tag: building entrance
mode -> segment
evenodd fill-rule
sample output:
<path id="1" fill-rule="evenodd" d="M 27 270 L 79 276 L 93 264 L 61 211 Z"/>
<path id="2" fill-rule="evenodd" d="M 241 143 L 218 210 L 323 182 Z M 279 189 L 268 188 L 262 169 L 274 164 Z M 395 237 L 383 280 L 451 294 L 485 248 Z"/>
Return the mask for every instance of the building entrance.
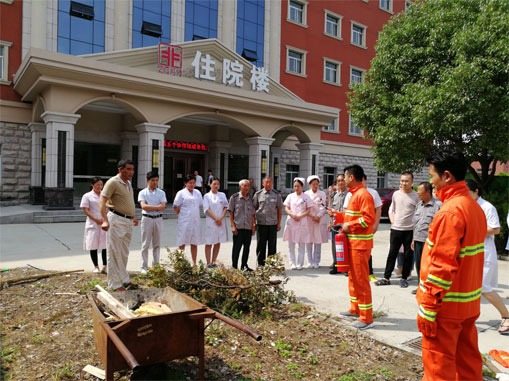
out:
<path id="1" fill-rule="evenodd" d="M 198 170 L 199 174 L 203 177 L 205 182 L 206 173 L 204 173 L 204 155 L 194 154 L 181 154 L 173 152 L 165 152 L 164 165 L 164 190 L 168 199 L 168 203 L 172 203 L 175 197 L 176 193 L 184 187 L 184 182 L 185 178 L 188 174 L 192 174 L 196 170 Z"/>

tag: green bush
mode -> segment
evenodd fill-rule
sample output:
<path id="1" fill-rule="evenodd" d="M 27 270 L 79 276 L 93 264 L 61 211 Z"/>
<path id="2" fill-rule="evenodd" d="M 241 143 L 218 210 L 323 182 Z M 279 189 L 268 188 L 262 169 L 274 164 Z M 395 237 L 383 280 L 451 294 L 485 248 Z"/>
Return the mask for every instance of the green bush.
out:
<path id="1" fill-rule="evenodd" d="M 481 196 L 496 207 L 501 226 L 501 230 L 499 234 L 494 237 L 498 255 L 508 255 L 508 253 L 505 249 L 508 238 L 508 233 L 507 216 L 509 208 L 509 176 L 496 176 L 489 185 L 487 192 Z"/>

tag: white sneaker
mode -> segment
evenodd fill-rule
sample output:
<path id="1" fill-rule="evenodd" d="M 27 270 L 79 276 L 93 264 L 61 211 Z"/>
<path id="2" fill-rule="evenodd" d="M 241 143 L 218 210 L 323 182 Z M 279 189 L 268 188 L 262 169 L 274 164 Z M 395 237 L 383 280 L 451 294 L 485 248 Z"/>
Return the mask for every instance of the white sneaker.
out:
<path id="1" fill-rule="evenodd" d="M 313 263 L 312 265 L 311 263 L 307 265 L 308 270 L 309 269 L 313 268 Z"/>
<path id="2" fill-rule="evenodd" d="M 95 274 L 100 273 L 100 270 L 97 268 L 95 268 L 93 271 L 93 273 L 97 273 Z"/>
<path id="3" fill-rule="evenodd" d="M 292 263 L 291 268 L 292 270 L 296 270 L 297 268 L 297 266 L 293 264 Z"/>
<path id="4" fill-rule="evenodd" d="M 303 268 L 303 267 L 299 265 L 295 268 L 298 270 L 302 270 Z"/>
<path id="5" fill-rule="evenodd" d="M 147 270 L 145 269 L 141 269 L 140 273 L 143 275 L 147 274 Z"/>
<path id="6" fill-rule="evenodd" d="M 318 264 L 314 264 L 313 267 L 314 269 L 318 269 L 319 267 L 319 265 Z"/>

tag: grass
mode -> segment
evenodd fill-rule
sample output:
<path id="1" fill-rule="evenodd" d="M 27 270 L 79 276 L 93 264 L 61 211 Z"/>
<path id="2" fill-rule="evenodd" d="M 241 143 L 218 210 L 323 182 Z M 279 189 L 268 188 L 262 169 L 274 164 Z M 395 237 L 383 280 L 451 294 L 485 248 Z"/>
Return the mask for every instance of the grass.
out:
<path id="1" fill-rule="evenodd" d="M 107 287 L 107 282 L 97 278 L 94 278 L 94 279 L 84 284 L 80 285 L 80 291 L 79 291 L 81 294 L 85 294 L 91 291 L 96 285 L 100 285 L 102 287 L 106 289 Z"/>
<path id="2" fill-rule="evenodd" d="M 75 376 L 71 366 L 65 363 L 64 367 L 57 369 L 52 378 L 52 380 L 57 381 L 62 380 L 68 378 L 72 378 Z"/>
<path id="3" fill-rule="evenodd" d="M 31 340 L 31 344 L 43 344 L 45 342 L 46 338 L 44 335 L 40 334 L 37 334 L 33 336 Z"/>

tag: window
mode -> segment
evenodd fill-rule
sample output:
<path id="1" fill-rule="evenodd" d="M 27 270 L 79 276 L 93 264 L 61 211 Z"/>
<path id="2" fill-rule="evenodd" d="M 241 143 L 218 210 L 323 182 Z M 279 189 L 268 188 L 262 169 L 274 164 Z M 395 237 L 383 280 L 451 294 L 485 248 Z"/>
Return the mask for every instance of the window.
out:
<path id="1" fill-rule="evenodd" d="M 379 8 L 390 13 L 392 13 L 393 9 L 393 1 L 391 0 L 379 0 Z"/>
<path id="2" fill-rule="evenodd" d="M 169 43 L 170 41 L 171 2 L 164 0 L 133 0 L 133 19 L 132 24 L 133 28 L 132 35 L 132 47 L 137 48 L 158 45 L 159 42 Z"/>
<path id="3" fill-rule="evenodd" d="M 219 0 L 210 0 L 206 1 L 194 0 L 185 0 L 185 41 L 198 40 L 202 39 L 217 38 L 218 1 Z"/>
<path id="4" fill-rule="evenodd" d="M 352 135 L 362 136 L 362 130 L 358 127 L 355 124 L 350 114 L 349 119 L 349 134 Z"/>
<path id="5" fill-rule="evenodd" d="M 413 3 L 413 1 L 409 0 L 405 0 L 405 10 L 409 10 L 408 9 Z"/>
<path id="6" fill-rule="evenodd" d="M 286 175 L 285 188 L 293 188 L 293 178 L 298 177 L 299 171 L 299 165 L 286 165 Z"/>
<path id="7" fill-rule="evenodd" d="M 354 84 L 355 83 L 362 83 L 364 70 L 354 67 L 351 66 L 350 69 L 350 85 Z"/>
<path id="8" fill-rule="evenodd" d="M 288 21 L 307 27 L 307 15 L 306 13 L 307 1 L 302 1 L 288 0 L 288 14 L 287 21 Z"/>
<path id="9" fill-rule="evenodd" d="M 323 190 L 327 190 L 329 186 L 331 186 L 335 185 L 335 178 L 336 180 L 335 171 L 336 167 L 324 167 L 323 182 Z"/>
<path id="10" fill-rule="evenodd" d="M 352 21 L 351 26 L 351 44 L 364 48 L 366 48 L 366 29 L 367 27 Z"/>
<path id="11" fill-rule="evenodd" d="M 377 188 L 386 188 L 386 173 L 384 172 L 378 172 L 377 175 Z"/>
<path id="12" fill-rule="evenodd" d="M 286 68 L 287 66 L 286 72 L 292 74 L 301 76 L 306 77 L 306 56 L 307 52 L 299 49 L 287 46 L 287 63 Z"/>
<path id="13" fill-rule="evenodd" d="M 339 39 L 341 39 L 341 24 L 342 16 L 339 15 L 327 10 L 324 10 L 325 14 L 325 26 L 324 33 L 325 35 Z"/>
<path id="14" fill-rule="evenodd" d="M 336 119 L 333 119 L 328 125 L 323 128 L 325 132 L 326 131 L 329 132 L 333 132 L 337 130 L 337 124 Z"/>
<path id="15" fill-rule="evenodd" d="M 0 41 L 0 84 L 10 84 L 10 82 L 8 76 L 8 66 L 9 60 L 8 55 L 9 51 L 9 47 L 12 46 L 12 43 L 4 41 Z"/>
<path id="16" fill-rule="evenodd" d="M 264 42 L 265 0 L 237 0 L 237 29 L 236 52 L 257 66 L 262 67 L 264 63 Z"/>
<path id="17" fill-rule="evenodd" d="M 340 68 L 341 63 L 327 58 L 324 58 L 324 74 L 323 81 L 327 83 L 336 85 L 340 85 Z"/>
<path id="18" fill-rule="evenodd" d="M 88 54 L 100 52 L 104 52 L 105 40 L 105 0 L 81 0 L 79 1 L 58 1 L 58 8 L 57 47 L 58 52 L 75 55 Z"/>

